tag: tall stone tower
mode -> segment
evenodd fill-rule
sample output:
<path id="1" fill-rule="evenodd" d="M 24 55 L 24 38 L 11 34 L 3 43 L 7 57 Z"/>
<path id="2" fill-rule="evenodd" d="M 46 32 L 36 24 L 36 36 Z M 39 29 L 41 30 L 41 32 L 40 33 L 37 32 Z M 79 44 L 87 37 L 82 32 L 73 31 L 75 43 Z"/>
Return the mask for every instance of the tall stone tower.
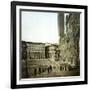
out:
<path id="1" fill-rule="evenodd" d="M 58 23 L 59 35 L 59 43 L 60 43 L 62 36 L 63 38 L 64 32 L 64 13 L 62 12 L 61 11 L 58 15 Z"/>

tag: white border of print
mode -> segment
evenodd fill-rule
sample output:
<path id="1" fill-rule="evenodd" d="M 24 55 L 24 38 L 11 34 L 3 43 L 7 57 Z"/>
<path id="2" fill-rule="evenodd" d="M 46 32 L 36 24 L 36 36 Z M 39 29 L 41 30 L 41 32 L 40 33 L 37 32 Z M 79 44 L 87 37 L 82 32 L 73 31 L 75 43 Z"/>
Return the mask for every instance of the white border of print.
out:
<path id="1" fill-rule="evenodd" d="M 16 47 L 17 45 L 16 53 L 17 53 L 16 57 L 17 55 L 16 62 L 17 62 L 16 65 L 16 78 L 17 76 L 16 80 L 16 84 L 18 85 L 25 84 L 35 84 L 39 83 L 37 84 L 42 83 L 46 83 L 61 82 L 65 82 L 80 81 L 84 81 L 84 26 L 85 28 L 84 23 L 84 9 L 78 9 L 64 8 L 52 8 L 48 7 L 50 8 L 46 7 L 41 7 L 27 6 L 16 6 L 16 33 L 17 37 L 16 35 L 17 44 Z M 37 78 L 33 79 L 35 78 L 29 79 L 20 79 L 20 67 L 19 69 L 20 65 L 19 67 L 20 63 L 19 65 L 20 60 L 19 45 L 20 41 L 19 43 L 20 38 L 19 34 L 20 36 L 19 27 L 20 27 L 19 24 L 20 20 L 19 22 L 20 19 L 19 18 L 20 14 L 19 16 L 20 9 L 31 9 L 35 10 L 33 9 L 38 10 L 49 10 L 54 11 L 52 10 L 56 11 L 54 10 L 58 11 L 62 11 L 75 12 L 81 12 L 80 17 L 80 76 L 76 76 L 62 77 L 57 77 L 43 78 Z"/>

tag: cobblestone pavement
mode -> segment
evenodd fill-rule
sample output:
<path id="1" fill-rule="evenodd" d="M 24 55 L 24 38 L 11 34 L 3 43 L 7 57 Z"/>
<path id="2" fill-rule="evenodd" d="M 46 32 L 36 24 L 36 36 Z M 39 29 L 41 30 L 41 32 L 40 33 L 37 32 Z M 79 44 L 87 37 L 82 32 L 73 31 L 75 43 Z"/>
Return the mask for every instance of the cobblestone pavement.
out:
<path id="1" fill-rule="evenodd" d="M 44 77 L 59 77 L 72 76 L 79 76 L 80 74 L 81 73 L 77 70 L 73 70 L 75 71 L 64 71 L 56 72 L 52 72 L 46 73 L 48 72 L 43 72 L 43 73 L 32 76 L 31 78 L 35 78 Z"/>

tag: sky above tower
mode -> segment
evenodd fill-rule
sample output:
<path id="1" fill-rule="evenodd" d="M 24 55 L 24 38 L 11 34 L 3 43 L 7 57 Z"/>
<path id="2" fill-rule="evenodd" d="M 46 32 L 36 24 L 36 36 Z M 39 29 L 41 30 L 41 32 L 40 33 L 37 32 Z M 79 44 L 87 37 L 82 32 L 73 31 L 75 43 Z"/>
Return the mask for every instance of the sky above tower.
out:
<path id="1" fill-rule="evenodd" d="M 22 35 L 21 39 L 25 41 L 36 42 L 48 43 L 46 42 L 51 43 L 58 43 L 59 41 L 58 27 L 58 23 L 57 16 L 58 18 L 57 14 L 58 15 L 57 13 L 49 12 L 42 12 L 28 11 L 22 11 L 21 16 L 21 37 Z"/>

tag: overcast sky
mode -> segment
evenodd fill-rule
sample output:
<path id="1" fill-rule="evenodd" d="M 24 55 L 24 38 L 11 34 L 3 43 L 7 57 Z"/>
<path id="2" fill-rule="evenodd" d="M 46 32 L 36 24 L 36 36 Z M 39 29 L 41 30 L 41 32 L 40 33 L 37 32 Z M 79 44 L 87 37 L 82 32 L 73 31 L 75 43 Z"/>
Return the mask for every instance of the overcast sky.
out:
<path id="1" fill-rule="evenodd" d="M 46 42 L 51 43 L 58 43 L 59 41 L 58 28 L 57 24 L 58 26 L 57 22 L 58 24 L 57 19 L 57 13 L 45 12 L 37 12 L 23 11 L 22 14 L 22 18 L 21 16 L 22 20 L 22 26 L 21 24 L 22 28 L 22 40 L 26 41 L 35 42 L 39 42 L 48 43 Z"/>

